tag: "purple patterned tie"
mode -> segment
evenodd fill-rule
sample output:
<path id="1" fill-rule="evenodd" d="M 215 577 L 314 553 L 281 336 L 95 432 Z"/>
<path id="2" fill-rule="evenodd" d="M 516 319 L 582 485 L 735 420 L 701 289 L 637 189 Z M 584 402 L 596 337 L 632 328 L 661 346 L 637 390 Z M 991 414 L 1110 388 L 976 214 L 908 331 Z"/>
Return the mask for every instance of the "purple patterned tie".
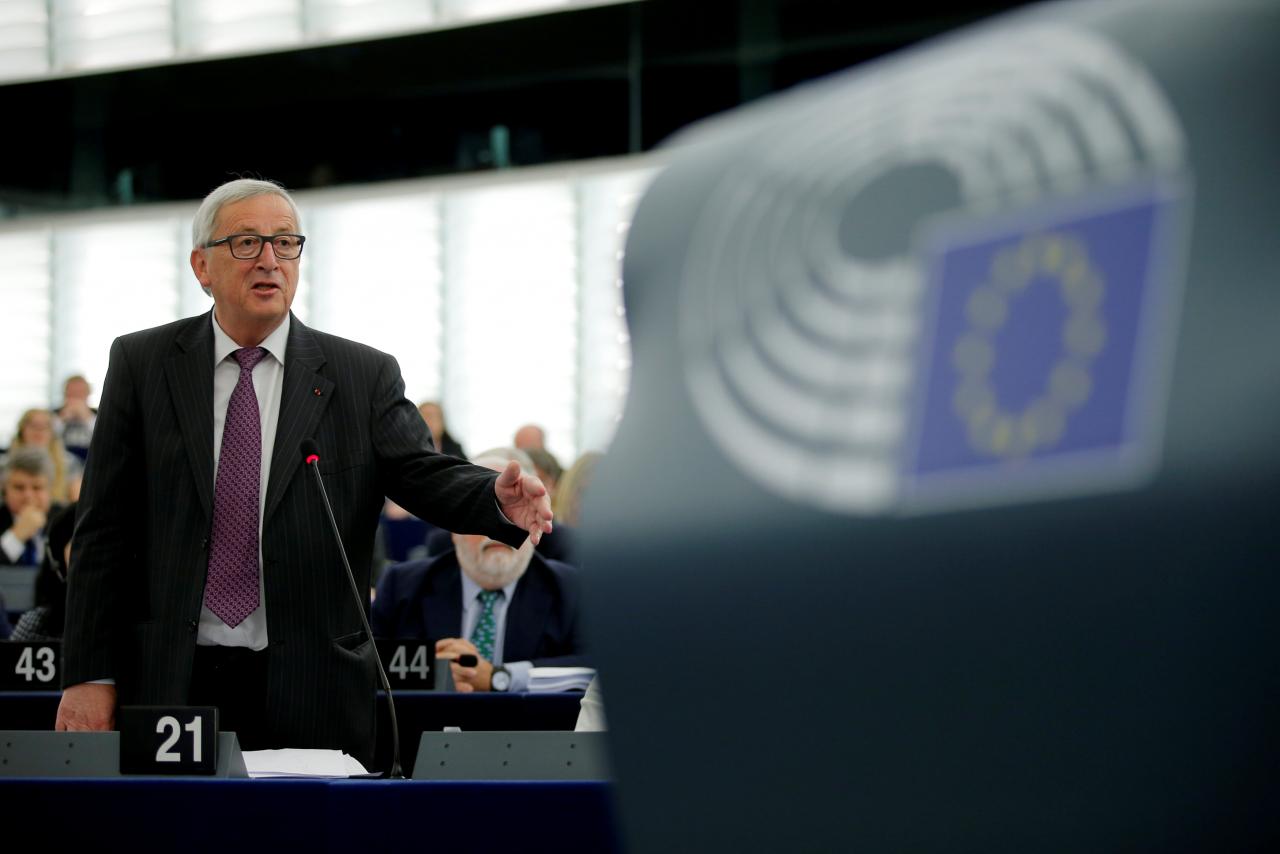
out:
<path id="1" fill-rule="evenodd" d="M 228 404 L 216 477 L 213 526 L 204 604 L 229 627 L 236 627 L 259 606 L 259 507 L 261 460 L 261 431 L 258 404 L 252 381 L 252 369 L 268 352 L 261 347 L 239 349 L 231 354 L 242 368 Z"/>

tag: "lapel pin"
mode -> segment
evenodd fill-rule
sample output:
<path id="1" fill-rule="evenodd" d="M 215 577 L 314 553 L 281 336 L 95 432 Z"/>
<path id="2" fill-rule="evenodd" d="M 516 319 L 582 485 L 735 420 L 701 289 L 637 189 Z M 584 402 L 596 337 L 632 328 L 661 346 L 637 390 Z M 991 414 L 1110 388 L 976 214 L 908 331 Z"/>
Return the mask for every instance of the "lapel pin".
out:
<path id="1" fill-rule="evenodd" d="M 322 391 L 318 386 L 313 389 L 313 394 L 318 397 L 322 396 Z"/>

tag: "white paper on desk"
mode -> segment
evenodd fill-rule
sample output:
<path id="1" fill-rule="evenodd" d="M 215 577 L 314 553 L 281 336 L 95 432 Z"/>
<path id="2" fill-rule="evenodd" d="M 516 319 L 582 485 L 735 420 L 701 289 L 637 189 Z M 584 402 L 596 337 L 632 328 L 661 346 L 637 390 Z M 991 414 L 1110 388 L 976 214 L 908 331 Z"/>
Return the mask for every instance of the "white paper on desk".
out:
<path id="1" fill-rule="evenodd" d="M 594 668 L 584 667 L 533 667 L 530 671 L 528 690 L 535 693 L 548 692 L 585 691 L 595 673 Z"/>
<path id="2" fill-rule="evenodd" d="M 274 750 L 245 751 L 243 755 L 249 778 L 296 777 L 341 778 L 356 776 L 369 776 L 368 772 L 359 761 L 339 750 L 321 749 L 272 749 Z"/>

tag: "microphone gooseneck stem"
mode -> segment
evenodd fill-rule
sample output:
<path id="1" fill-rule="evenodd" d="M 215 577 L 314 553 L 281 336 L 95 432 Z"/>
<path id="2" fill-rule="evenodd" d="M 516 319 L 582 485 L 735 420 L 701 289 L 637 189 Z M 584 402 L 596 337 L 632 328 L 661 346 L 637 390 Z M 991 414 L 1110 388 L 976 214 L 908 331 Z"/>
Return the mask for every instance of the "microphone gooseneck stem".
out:
<path id="1" fill-rule="evenodd" d="M 365 611 L 364 602 L 361 597 L 352 572 L 332 509 L 317 466 L 313 460 L 308 460 L 305 464 L 312 470 L 328 517 L 357 607 L 357 611 L 367 636 L 374 647 L 374 656 L 382 686 L 387 698 L 392 738 L 392 764 L 389 777 L 393 779 L 403 779 L 400 760 L 399 732 L 393 697 L 388 678 L 376 650 L 376 645 Z"/>

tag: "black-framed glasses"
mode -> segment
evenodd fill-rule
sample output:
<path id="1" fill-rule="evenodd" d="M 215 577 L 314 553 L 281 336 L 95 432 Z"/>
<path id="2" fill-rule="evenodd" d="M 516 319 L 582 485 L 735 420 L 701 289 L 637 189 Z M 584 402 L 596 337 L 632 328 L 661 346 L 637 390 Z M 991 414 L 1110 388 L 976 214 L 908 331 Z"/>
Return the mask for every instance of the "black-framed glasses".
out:
<path id="1" fill-rule="evenodd" d="M 258 259 L 266 242 L 271 242 L 275 257 L 282 260 L 292 260 L 300 257 L 306 238 L 299 234 L 277 234 L 268 236 L 249 233 L 239 233 L 206 243 L 204 247 L 209 248 L 223 244 L 227 245 L 233 257 L 242 260 Z"/>

